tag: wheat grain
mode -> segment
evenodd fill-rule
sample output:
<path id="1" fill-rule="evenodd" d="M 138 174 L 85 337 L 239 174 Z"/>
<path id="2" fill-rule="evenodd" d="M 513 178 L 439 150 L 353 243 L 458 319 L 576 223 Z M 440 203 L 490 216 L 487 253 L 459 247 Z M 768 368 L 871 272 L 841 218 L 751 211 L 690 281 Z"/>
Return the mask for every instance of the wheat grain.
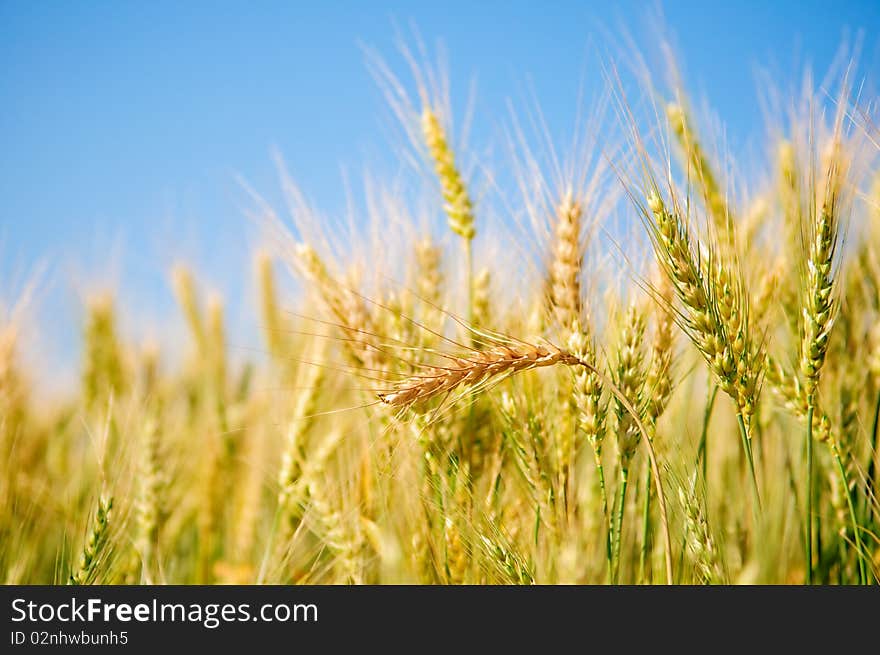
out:
<path id="1" fill-rule="evenodd" d="M 515 374 L 522 371 L 559 364 L 577 365 L 579 361 L 573 355 L 550 344 L 536 345 L 524 343 L 497 344 L 485 351 L 474 351 L 462 356 L 449 356 L 447 365 L 442 367 L 426 367 L 420 374 L 408 378 L 394 385 L 393 390 L 377 392 L 377 396 L 382 403 L 394 407 L 408 407 L 435 397 L 449 393 L 461 387 L 473 387 L 498 378 Z"/>

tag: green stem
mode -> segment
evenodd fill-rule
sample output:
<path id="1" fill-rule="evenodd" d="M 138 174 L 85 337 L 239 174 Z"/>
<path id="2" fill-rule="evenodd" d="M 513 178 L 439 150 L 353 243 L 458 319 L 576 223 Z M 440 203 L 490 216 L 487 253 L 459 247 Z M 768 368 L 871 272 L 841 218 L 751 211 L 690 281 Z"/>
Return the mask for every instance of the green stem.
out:
<path id="1" fill-rule="evenodd" d="M 876 463 L 878 454 L 877 450 L 878 442 L 878 431 L 880 431 L 880 397 L 880 390 L 878 390 L 877 397 L 875 404 L 870 439 L 869 460 L 867 469 L 865 493 L 862 499 L 862 510 L 863 520 L 867 523 L 869 515 L 869 509 L 871 501 L 875 497 L 877 469 Z"/>
<path id="2" fill-rule="evenodd" d="M 617 584 L 619 577 L 620 557 L 623 517 L 625 509 L 625 500 L 628 478 L 628 468 L 621 467 L 621 481 L 618 504 L 616 512 L 615 521 L 616 525 L 613 543 L 614 544 L 613 553 L 613 574 L 612 583 Z"/>
<path id="3" fill-rule="evenodd" d="M 860 584 L 867 584 L 867 577 L 864 560 L 864 555 L 861 541 L 860 528 L 859 524 L 857 520 L 848 478 L 845 468 L 841 459 L 839 450 L 836 443 L 831 443 L 830 447 L 843 483 L 851 522 L 854 533 L 854 537 L 858 560 Z"/>
<path id="4" fill-rule="evenodd" d="M 812 564 L 812 543 L 813 539 L 812 516 L 813 474 L 813 458 L 812 435 L 814 408 L 812 394 L 809 394 L 808 401 L 806 443 L 806 483 L 805 506 L 805 572 L 805 584 L 812 584 L 813 579 Z"/>
<path id="5" fill-rule="evenodd" d="M 610 583 L 613 573 L 611 537 L 612 539 L 612 529 L 610 521 L 608 506 L 607 492 L 604 473 L 604 468 L 601 461 L 601 452 L 594 449 L 594 454 L 598 475 L 603 513 L 603 518 L 605 522 L 606 536 L 606 558 L 608 569 L 608 578 Z"/>
<path id="6" fill-rule="evenodd" d="M 580 365 L 596 374 L 623 407 L 630 416 L 644 439 L 644 443 L 653 473 L 655 487 L 657 496 L 661 530 L 664 546 L 665 580 L 668 585 L 674 578 L 674 571 L 672 563 L 672 551 L 668 512 L 663 484 L 660 472 L 659 461 L 652 443 L 650 433 L 641 420 L 639 412 L 608 376 L 595 366 L 583 360 L 578 360 Z"/>
<path id="7" fill-rule="evenodd" d="M 838 540 L 838 561 L 839 559 L 837 582 L 841 586 L 846 584 L 846 541 L 843 537 Z"/>
<path id="8" fill-rule="evenodd" d="M 717 385 L 714 385 L 708 399 L 704 412 L 701 436 L 698 448 L 697 458 L 702 470 L 703 481 L 706 481 L 707 467 L 707 442 L 708 430 L 715 401 L 719 389 Z"/>
<path id="9" fill-rule="evenodd" d="M 755 512 L 755 519 L 759 518 L 762 510 L 762 507 L 756 475 L 752 450 L 751 445 L 751 441 L 748 435 L 743 417 L 741 413 L 737 413 L 737 418 L 742 445 L 746 456 L 749 470 L 756 511 Z"/>
<path id="10" fill-rule="evenodd" d="M 643 524 L 639 571 L 639 579 L 643 582 L 648 583 L 647 566 L 650 535 L 650 516 L 651 494 L 652 472 L 649 466 L 646 473 L 645 495 L 643 509 Z"/>

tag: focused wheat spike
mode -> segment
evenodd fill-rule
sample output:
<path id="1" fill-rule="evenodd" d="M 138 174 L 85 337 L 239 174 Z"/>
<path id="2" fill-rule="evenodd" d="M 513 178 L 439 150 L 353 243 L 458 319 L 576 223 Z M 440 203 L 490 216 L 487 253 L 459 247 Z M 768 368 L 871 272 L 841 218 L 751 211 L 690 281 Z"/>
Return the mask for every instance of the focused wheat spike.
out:
<path id="1" fill-rule="evenodd" d="M 592 370 L 581 367 L 573 369 L 574 377 L 574 386 L 573 390 L 575 402 L 578 409 L 578 424 L 592 447 L 597 464 L 601 464 L 602 448 L 605 436 L 607 407 L 602 398 L 602 384 L 597 374 Z M 568 343 L 568 347 L 574 356 L 583 361 L 595 361 L 595 350 L 591 339 L 588 334 L 581 330 L 579 324 L 575 323 Z"/>
<path id="2" fill-rule="evenodd" d="M 761 347 L 755 346 L 749 322 L 750 315 L 749 299 L 739 276 L 735 277 L 731 270 L 722 263 L 715 267 L 715 281 L 714 288 L 716 305 L 727 336 L 732 339 L 730 346 L 736 366 L 734 377 L 734 384 L 737 395 L 737 404 L 748 428 L 756 407 L 761 371 L 761 352 L 755 352 Z"/>
<path id="3" fill-rule="evenodd" d="M 93 526 L 88 535 L 77 568 L 70 574 L 69 584 L 78 585 L 92 583 L 104 556 L 107 546 L 113 501 L 113 497 L 106 497 L 102 495 L 99 500 L 95 513 Z"/>
<path id="4" fill-rule="evenodd" d="M 420 373 L 393 385 L 392 391 L 378 391 L 377 396 L 381 402 L 393 407 L 408 407 L 426 400 L 452 392 L 460 388 L 482 386 L 494 380 L 526 370 L 559 364 L 576 365 L 580 363 L 574 355 L 550 344 L 534 345 L 521 342 L 512 342 L 508 344 L 499 343 L 484 351 L 473 351 L 461 356 L 446 355 L 446 366 L 424 366 Z"/>
<path id="5" fill-rule="evenodd" d="M 434 163 L 445 204 L 444 208 L 448 217 L 450 228 L 464 239 L 470 242 L 475 235 L 473 208 L 466 186 L 455 162 L 454 154 L 447 141 L 446 134 L 435 112 L 429 107 L 424 107 L 422 114 L 422 131 L 430 155 Z"/>
<path id="6" fill-rule="evenodd" d="M 807 395 L 812 395 L 815 391 L 828 347 L 830 331 L 833 325 L 837 309 L 837 303 L 834 295 L 835 279 L 834 270 L 838 241 L 838 196 L 833 193 L 825 198 L 821 208 L 807 226 L 808 246 L 806 287 L 803 301 L 800 369 L 805 378 Z"/>
<path id="7" fill-rule="evenodd" d="M 747 426 L 749 417 L 753 414 L 757 400 L 763 357 L 751 334 L 748 315 L 749 311 L 741 279 L 723 264 L 718 254 L 702 255 L 692 242 L 688 227 L 682 220 L 677 210 L 670 211 L 655 190 L 646 199 L 652 218 L 648 227 L 659 263 L 672 282 L 677 297 L 684 307 L 677 319 L 708 365 L 721 389 L 733 399 Z"/>
<path id="8" fill-rule="evenodd" d="M 642 409 L 645 398 L 644 394 L 645 376 L 642 343 L 646 327 L 643 316 L 634 303 L 628 307 L 622 328 L 619 345 L 615 357 L 614 380 L 623 395 L 637 408 Z M 616 410 L 618 450 L 622 468 L 627 468 L 636 451 L 641 435 L 632 417 L 618 399 L 615 403 Z"/>
<path id="9" fill-rule="evenodd" d="M 552 301 L 557 320 L 563 328 L 568 329 L 580 318 L 581 301 L 580 282 L 582 255 L 581 234 L 581 219 L 582 211 L 581 204 L 575 200 L 572 194 L 568 192 L 557 207 L 552 257 L 550 270 Z"/>

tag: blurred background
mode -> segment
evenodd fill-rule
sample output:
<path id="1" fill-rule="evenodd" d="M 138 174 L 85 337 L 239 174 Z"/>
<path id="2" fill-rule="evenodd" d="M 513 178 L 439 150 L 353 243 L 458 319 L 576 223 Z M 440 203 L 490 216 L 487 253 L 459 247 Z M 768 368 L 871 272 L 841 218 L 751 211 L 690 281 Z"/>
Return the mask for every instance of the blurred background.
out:
<path id="1" fill-rule="evenodd" d="M 169 267 L 180 258 L 191 263 L 204 283 L 225 295 L 233 347 L 260 347 L 250 296 L 251 258 L 260 236 L 245 214 L 253 205 L 242 180 L 280 209 L 284 203 L 272 152 L 282 152 L 289 170 L 313 203 L 330 215 L 345 211 L 347 179 L 356 191 L 365 170 L 378 177 L 399 171 L 400 140 L 392 113 L 366 65 L 365 51 L 373 50 L 401 68 L 396 41 L 420 38 L 435 52 L 439 42 L 446 53 L 455 111 L 462 114 L 473 89 L 475 123 L 469 142 L 478 153 L 490 153 L 500 140 L 499 121 L 508 115 L 507 103 L 538 101 L 551 131 L 570 133 L 581 92 L 588 97 L 613 62 L 626 59 L 635 46 L 654 53 L 659 39 L 670 38 L 694 99 L 721 116 L 726 147 L 733 155 L 746 152 L 763 137 L 760 77 L 766 74 L 783 87 L 798 85 L 804 66 L 811 66 L 820 80 L 843 45 L 857 51 L 860 74 L 875 78 L 880 66 L 880 3 L 794 1 L 717 3 L 697 2 L 357 2 L 1 2 L 0 15 L 0 301 L 9 303 L 38 268 L 44 269 L 25 345 L 49 388 L 61 389 L 76 378 L 83 298 L 92 291 L 109 288 L 117 294 L 126 333 L 172 345 L 184 331 L 168 282 Z"/>

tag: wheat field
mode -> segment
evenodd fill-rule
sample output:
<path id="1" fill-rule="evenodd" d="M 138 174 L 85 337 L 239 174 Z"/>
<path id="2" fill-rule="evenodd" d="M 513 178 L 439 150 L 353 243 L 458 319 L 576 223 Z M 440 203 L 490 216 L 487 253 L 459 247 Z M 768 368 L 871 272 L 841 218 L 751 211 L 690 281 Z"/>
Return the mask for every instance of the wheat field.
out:
<path id="1" fill-rule="evenodd" d="M 442 70 L 407 53 L 400 68 L 370 54 L 371 68 L 405 137 L 399 155 L 420 173 L 418 195 L 372 180 L 368 204 L 351 226 L 321 215 L 289 177 L 281 178 L 289 205 L 283 212 L 254 194 L 253 219 L 266 237 L 251 270 L 263 339 L 247 357 L 233 356 L 222 297 L 206 295 L 197 271 L 181 261 L 166 276 L 189 334 L 184 357 L 176 360 L 126 337 L 112 293 L 91 288 L 85 308 L 79 388 L 49 403 L 22 362 L 20 344 L 28 329 L 30 294 L 5 299 L 0 332 L 0 578 L 3 583 L 112 584 L 387 584 L 876 584 L 880 578 L 880 507 L 877 484 L 880 376 L 880 136 L 873 121 L 876 103 L 845 70 L 777 98 L 765 141 L 750 161 L 732 161 L 681 87 L 608 66 L 602 92 L 565 144 L 545 137 L 539 112 L 512 112 L 497 172 L 461 142 Z"/>

